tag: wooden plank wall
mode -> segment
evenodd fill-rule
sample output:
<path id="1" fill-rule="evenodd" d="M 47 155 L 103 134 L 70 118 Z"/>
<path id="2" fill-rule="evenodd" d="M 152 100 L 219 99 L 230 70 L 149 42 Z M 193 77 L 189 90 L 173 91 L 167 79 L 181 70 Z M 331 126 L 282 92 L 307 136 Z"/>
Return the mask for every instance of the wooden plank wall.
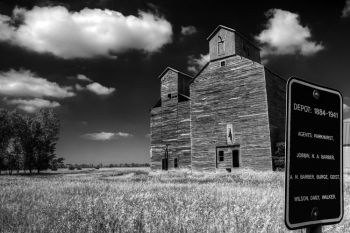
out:
<path id="1" fill-rule="evenodd" d="M 235 48 L 236 54 L 247 58 L 253 61 L 261 63 L 260 54 L 260 50 L 254 46 L 251 42 L 248 41 L 244 38 L 238 34 L 235 34 Z"/>
<path id="2" fill-rule="evenodd" d="M 209 47 L 210 59 L 213 60 L 223 57 L 236 54 L 235 53 L 235 36 L 234 32 L 229 31 L 225 29 L 220 29 L 215 36 L 212 37 L 209 42 Z M 218 36 L 221 36 L 224 41 L 224 49 L 225 53 L 220 55 L 218 53 Z"/>
<path id="3" fill-rule="evenodd" d="M 282 78 L 273 73 L 269 70 L 265 68 L 265 74 L 268 105 L 269 121 L 271 142 L 271 146 L 272 156 L 275 156 L 275 152 L 277 148 L 276 143 L 285 141 L 285 107 L 286 85 L 286 81 Z M 273 169 L 275 169 L 275 165 L 273 163 Z"/>
<path id="4" fill-rule="evenodd" d="M 191 93 L 191 134 L 192 164 L 192 169 L 209 170 L 214 170 L 216 166 L 216 146 L 226 146 L 226 128 L 227 124 L 233 124 L 233 135 L 235 144 L 240 145 L 241 166 L 263 170 L 268 169 L 272 169 L 270 133 L 268 115 L 267 95 L 265 86 L 264 67 L 260 64 L 239 56 L 235 56 L 226 59 L 226 66 L 220 67 L 221 60 L 215 62 L 211 62 L 202 72 L 191 85 L 190 89 Z"/>
<path id="5" fill-rule="evenodd" d="M 161 169 L 161 159 L 164 154 L 164 150 L 162 142 L 162 113 L 161 115 L 162 107 L 159 107 L 151 109 L 150 118 L 150 123 L 151 135 L 150 139 L 151 143 L 150 157 L 151 163 L 151 169 Z"/>
<path id="6" fill-rule="evenodd" d="M 186 83 L 188 78 L 182 77 L 176 72 L 169 70 L 161 77 L 161 107 L 153 108 L 151 111 L 151 169 L 162 169 L 162 158 L 164 158 L 166 149 L 168 150 L 168 169 L 174 168 L 174 159 L 177 158 L 179 168 L 188 168 L 191 166 L 190 145 L 190 102 L 188 101 L 178 102 L 178 91 L 183 91 L 187 89 L 181 86 L 181 85 Z M 183 83 L 179 86 L 179 79 Z M 167 94 L 171 94 L 170 98 Z"/>
<path id="7" fill-rule="evenodd" d="M 152 109 L 151 112 L 151 169 L 161 169 L 161 161 L 164 157 L 166 146 L 167 144 L 168 152 L 168 165 L 169 169 L 174 168 L 174 158 L 178 158 L 178 164 L 179 168 L 190 168 L 191 166 L 190 130 L 190 101 L 178 102 L 180 103 L 169 104 L 169 103 L 164 106 Z"/>
<path id="8" fill-rule="evenodd" d="M 169 99 L 168 94 L 174 94 L 178 93 L 178 82 L 177 77 L 178 79 L 178 73 L 172 70 L 168 70 L 161 78 L 161 90 L 160 92 L 161 96 L 162 104 L 170 103 L 171 105 L 172 101 L 168 102 Z"/>

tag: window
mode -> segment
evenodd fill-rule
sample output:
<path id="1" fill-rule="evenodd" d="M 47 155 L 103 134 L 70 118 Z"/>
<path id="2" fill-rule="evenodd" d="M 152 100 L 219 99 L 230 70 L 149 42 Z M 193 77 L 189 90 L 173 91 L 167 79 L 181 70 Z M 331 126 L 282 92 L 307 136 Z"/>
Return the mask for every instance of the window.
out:
<path id="1" fill-rule="evenodd" d="M 219 151 L 219 156 L 218 154 L 219 160 L 220 162 L 224 161 L 224 151 Z"/>
<path id="2" fill-rule="evenodd" d="M 226 65 L 225 61 L 221 61 L 220 66 L 221 64 L 221 67 Z"/>
<path id="3" fill-rule="evenodd" d="M 219 56 L 224 54 L 224 41 L 223 41 L 221 36 L 218 36 L 218 54 Z"/>
<path id="4" fill-rule="evenodd" d="M 178 159 L 176 158 L 174 158 L 174 168 L 178 168 Z"/>
<path id="5" fill-rule="evenodd" d="M 168 94 L 168 98 L 170 99 L 171 98 L 171 94 Z"/>

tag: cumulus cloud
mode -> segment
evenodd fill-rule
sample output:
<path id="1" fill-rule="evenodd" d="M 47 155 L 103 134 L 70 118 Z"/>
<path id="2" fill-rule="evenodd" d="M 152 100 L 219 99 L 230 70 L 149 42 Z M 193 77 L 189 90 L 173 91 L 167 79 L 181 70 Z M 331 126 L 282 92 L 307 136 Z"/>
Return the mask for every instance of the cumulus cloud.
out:
<path id="1" fill-rule="evenodd" d="M 77 91 L 81 91 L 85 89 L 84 87 L 79 84 L 75 84 L 75 88 Z"/>
<path id="2" fill-rule="evenodd" d="M 77 77 L 78 80 L 89 82 L 92 82 L 92 80 L 86 76 L 82 74 L 78 74 Z"/>
<path id="3" fill-rule="evenodd" d="M 271 55 L 301 54 L 305 56 L 312 55 L 325 48 L 322 44 L 311 41 L 311 34 L 310 29 L 306 26 L 302 26 L 299 19 L 299 15 L 295 13 L 290 12 L 279 9 L 270 9 L 266 14 L 268 18 L 269 18 L 265 28 L 256 38 L 263 46 L 262 52 L 262 56 Z"/>
<path id="4" fill-rule="evenodd" d="M 350 16 L 350 0 L 347 0 L 345 3 L 345 5 L 342 12 L 342 17 L 344 18 Z"/>
<path id="5" fill-rule="evenodd" d="M 345 104 L 343 104 L 343 112 L 346 113 L 350 112 L 350 108 L 349 105 Z"/>
<path id="6" fill-rule="evenodd" d="M 35 97 L 39 98 L 44 97 L 48 97 L 63 98 L 70 97 L 75 95 L 69 87 L 60 87 L 57 83 L 49 81 L 43 78 L 39 77 L 31 71 L 27 70 L 21 70 L 17 71 L 12 69 L 6 72 L 0 72 L 0 94 L 2 95 L 16 97 Z"/>
<path id="7" fill-rule="evenodd" d="M 185 36 L 194 34 L 198 31 L 197 30 L 194 26 L 190 25 L 188 26 L 181 26 L 181 34 Z"/>
<path id="8" fill-rule="evenodd" d="M 32 99 L 5 99 L 5 102 L 10 105 L 14 105 L 18 108 L 30 113 L 32 113 L 42 108 L 53 108 L 58 107 L 61 105 L 59 103 L 55 101 L 51 101 L 39 98 L 36 98 Z"/>
<path id="9" fill-rule="evenodd" d="M 210 58 L 209 54 L 200 54 L 199 57 L 195 57 L 194 55 L 190 55 L 188 58 L 188 65 L 187 70 L 192 73 L 197 73 L 208 61 L 209 63 Z"/>
<path id="10" fill-rule="evenodd" d="M 115 90 L 115 88 L 111 87 L 110 88 L 103 86 L 100 84 L 96 82 L 94 82 L 86 86 L 86 89 L 98 95 L 108 95 L 112 94 Z"/>
<path id="11" fill-rule="evenodd" d="M 30 10 L 15 7 L 12 17 L 0 14 L 0 41 L 5 41 L 39 53 L 50 53 L 54 55 L 65 59 L 80 58 L 91 58 L 97 56 L 113 57 L 117 54 L 133 49 L 149 52 L 155 52 L 172 40 L 172 26 L 168 21 L 161 17 L 147 12 L 139 11 L 137 16 L 132 15 L 126 16 L 119 12 L 106 9 L 93 9 L 85 8 L 78 12 L 69 12 L 64 6 L 44 7 L 37 6 Z M 12 26 L 11 21 L 18 21 L 19 18 L 21 23 L 17 26 Z"/>
<path id="12" fill-rule="evenodd" d="M 132 137 L 133 135 L 128 133 L 122 132 L 116 132 L 118 133 L 112 132 L 100 132 L 98 133 L 90 133 L 82 135 L 82 137 L 89 140 L 102 141 L 108 141 L 117 139 L 121 138 L 125 138 Z"/>

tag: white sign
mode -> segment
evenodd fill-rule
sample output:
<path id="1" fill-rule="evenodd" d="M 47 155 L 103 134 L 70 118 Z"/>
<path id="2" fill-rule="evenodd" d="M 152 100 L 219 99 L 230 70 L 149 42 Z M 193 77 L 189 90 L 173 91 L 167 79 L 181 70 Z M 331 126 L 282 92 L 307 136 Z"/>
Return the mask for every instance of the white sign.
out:
<path id="1" fill-rule="evenodd" d="M 232 145 L 234 144 L 233 131 L 233 125 L 231 124 L 227 124 L 227 134 L 226 139 L 227 137 L 227 143 L 228 145 Z"/>

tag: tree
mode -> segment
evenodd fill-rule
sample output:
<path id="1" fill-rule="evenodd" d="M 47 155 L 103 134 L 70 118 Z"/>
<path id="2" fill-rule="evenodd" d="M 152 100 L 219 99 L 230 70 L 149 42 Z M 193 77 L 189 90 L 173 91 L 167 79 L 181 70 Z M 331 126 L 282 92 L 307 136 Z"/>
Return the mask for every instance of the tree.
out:
<path id="1" fill-rule="evenodd" d="M 1 175 L 1 170 L 5 170 L 6 166 L 6 158 L 7 156 L 6 151 L 9 141 L 12 136 L 13 130 L 12 132 L 11 126 L 10 115 L 8 111 L 4 109 L 0 109 L 0 173 Z"/>
<path id="2" fill-rule="evenodd" d="M 50 165 L 50 169 L 55 170 L 57 170 L 57 168 L 63 168 L 65 167 L 64 162 L 64 158 L 60 157 L 61 158 L 56 158 L 51 161 Z"/>
<path id="3" fill-rule="evenodd" d="M 23 167 L 24 161 L 24 155 L 21 143 L 20 138 L 16 136 L 15 136 L 9 140 L 8 146 L 6 151 L 7 159 L 7 167 L 10 175 L 11 173 L 12 175 L 13 170 L 17 170 L 17 173 L 19 173 L 19 170 Z"/>
<path id="4" fill-rule="evenodd" d="M 59 138 L 58 137 L 60 124 L 57 115 L 50 109 L 42 109 L 34 115 L 24 115 L 15 110 L 10 113 L 6 110 L 0 108 L 0 171 L 7 169 L 11 175 L 14 169 L 19 173 L 20 168 L 24 170 L 28 169 L 30 174 L 36 168 L 39 174 L 41 170 L 49 168 L 51 166 L 64 166 L 63 162 L 63 158 L 56 158 L 55 154 L 56 144 Z"/>
<path id="5" fill-rule="evenodd" d="M 34 158 L 33 160 L 34 146 L 35 142 L 34 141 L 32 131 L 33 118 L 28 116 L 29 115 L 23 115 L 18 112 L 16 110 L 11 113 L 12 126 L 14 134 L 19 140 L 21 145 L 22 153 L 22 167 L 20 167 L 24 170 L 28 169 L 31 174 L 33 172 L 32 171 L 34 167 Z"/>
<path id="6" fill-rule="evenodd" d="M 35 115 L 33 123 L 31 124 L 32 138 L 34 146 L 34 162 L 37 169 L 38 173 L 42 170 L 48 169 L 51 163 L 55 158 L 55 154 L 56 144 L 59 138 L 58 136 L 59 132 L 60 124 L 59 120 L 57 116 L 52 109 L 41 109 Z"/>

